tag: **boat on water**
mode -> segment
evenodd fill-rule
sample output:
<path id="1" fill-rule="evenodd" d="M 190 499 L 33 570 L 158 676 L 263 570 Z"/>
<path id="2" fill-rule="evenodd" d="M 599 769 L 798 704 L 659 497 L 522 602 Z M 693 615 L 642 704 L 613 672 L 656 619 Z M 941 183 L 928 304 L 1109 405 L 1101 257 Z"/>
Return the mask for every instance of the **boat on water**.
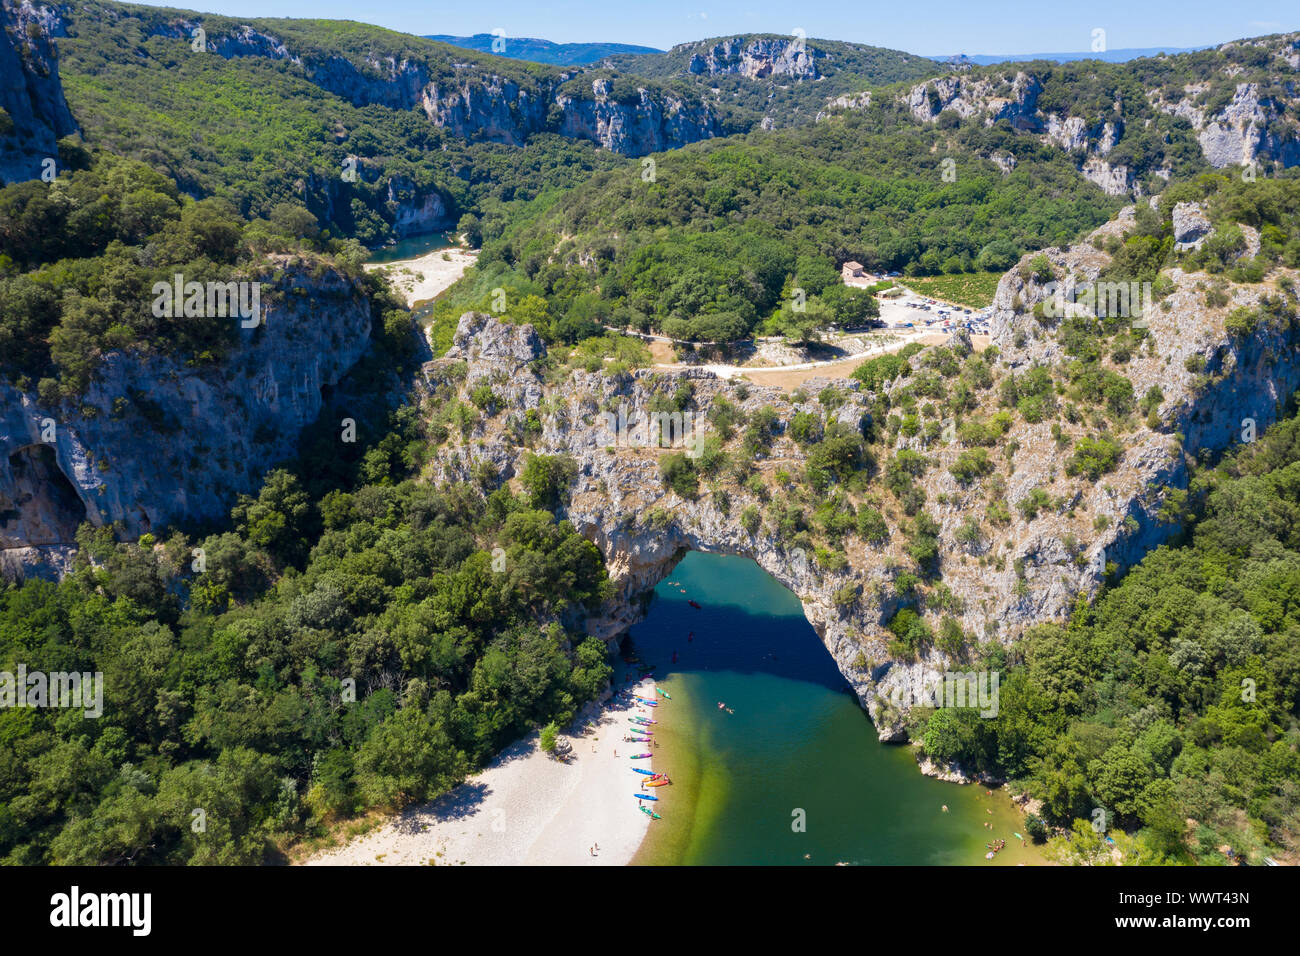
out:
<path id="1" fill-rule="evenodd" d="M 692 607 L 696 609 L 701 609 L 701 605 L 693 600 L 688 600 L 688 604 Z"/>
<path id="2" fill-rule="evenodd" d="M 647 806 L 642 805 L 638 807 L 642 812 L 656 820 L 662 819 L 661 815 L 652 811 Z"/>
<path id="3" fill-rule="evenodd" d="M 658 694 L 667 699 L 671 699 L 670 695 L 660 688 L 656 688 Z"/>

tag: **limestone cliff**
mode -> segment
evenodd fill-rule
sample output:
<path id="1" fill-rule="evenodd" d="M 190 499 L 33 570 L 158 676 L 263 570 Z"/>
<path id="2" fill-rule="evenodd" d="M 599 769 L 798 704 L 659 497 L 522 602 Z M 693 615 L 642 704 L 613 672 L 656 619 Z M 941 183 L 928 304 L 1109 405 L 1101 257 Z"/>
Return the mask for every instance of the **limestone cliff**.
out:
<path id="1" fill-rule="evenodd" d="M 458 59 L 444 64 L 430 51 L 397 55 L 374 50 L 362 57 L 297 47 L 268 29 L 242 24 L 220 29 L 215 24 L 201 36 L 205 50 L 225 58 L 263 57 L 290 62 L 311 82 L 357 106 L 380 105 L 395 109 L 421 111 L 431 123 L 462 137 L 522 146 L 537 133 L 554 132 L 572 138 L 590 140 L 609 150 L 634 156 L 676 147 L 718 135 L 717 119 L 707 107 L 688 104 L 668 93 L 640 87 L 637 102 L 615 101 L 608 96 L 608 79 L 594 79 L 592 97 L 561 93 L 561 87 L 583 70 L 535 72 L 520 70 L 512 76 L 464 51 L 457 51 Z M 199 18 L 174 18 L 153 24 L 151 34 L 194 42 L 205 21 Z"/>
<path id="2" fill-rule="evenodd" d="M 901 580 L 916 569 L 906 545 L 911 521 L 900 514 L 883 488 L 871 493 L 889 523 L 889 534 L 872 542 L 852 536 L 837 545 L 843 560 L 791 543 L 773 503 L 815 505 L 794 488 L 807 456 L 787 431 L 798 411 L 830 416 L 854 426 L 869 424 L 875 397 L 851 381 L 812 380 L 794 394 L 720 379 L 700 369 L 607 374 L 575 370 L 547 378 L 545 350 L 530 327 L 511 326 L 479 313 L 462 316 L 451 353 L 425 368 L 431 390 L 445 398 L 486 381 L 499 396 L 498 408 L 441 447 L 429 474 L 435 479 L 482 480 L 482 462 L 503 481 L 518 473 L 525 453 L 569 455 L 579 466 L 565 514 L 604 554 L 619 595 L 589 629 L 608 638 L 639 620 L 643 596 L 689 549 L 749 556 L 801 598 L 806 615 L 877 724 L 882 739 L 902 735 L 904 714 L 926 683 L 957 664 L 932 647 L 909 659 L 892 653 L 886 624 L 907 603 L 934 627 L 948 614 L 977 642 L 1008 642 L 1036 622 L 1064 619 L 1080 597 L 1094 596 L 1107 572 L 1126 568 L 1178 530 L 1163 507 L 1186 482 L 1188 458 L 1221 450 L 1242 438 L 1249 418 L 1258 431 L 1274 420 L 1281 400 L 1300 384 L 1295 300 L 1288 299 L 1289 321 L 1260 324 L 1251 334 L 1228 334 L 1224 317 L 1234 309 L 1257 305 L 1271 286 L 1227 285 L 1227 305 L 1205 305 L 1206 276 L 1173 269 L 1167 275 L 1173 291 L 1145 314 L 1146 343 L 1123 361 L 1105 365 L 1130 382 L 1137 397 L 1161 389 L 1154 416 L 1106 424 L 1090 409 L 1055 423 L 1012 416 L 991 473 L 971 481 L 952 470 L 967 441 L 888 429 L 877 467 L 903 449 L 923 454 L 929 466 L 918 480 L 938 529 L 937 575 L 919 590 Z M 778 437 L 756 464 L 760 484 L 717 476 L 710 491 L 685 499 L 667 488 L 660 474 L 661 449 L 644 434 L 649 415 L 685 379 L 693 386 L 687 435 L 724 397 L 750 416 L 766 405 L 776 413 Z M 997 411 L 1000 382 L 1039 366 L 1052 368 L 1064 358 L 1053 321 L 1033 317 L 1033 307 L 1048 294 L 1028 272 L 1028 259 L 1002 279 L 995 304 L 996 378 L 967 417 L 986 420 Z M 1070 448 L 1096 433 L 1100 424 L 1116 429 L 1123 447 L 1118 461 L 1100 480 L 1066 469 Z M 1097 278 L 1111 257 L 1090 243 L 1044 252 L 1057 274 L 1082 282 Z M 1093 235 L 1097 245 L 1130 227 L 1132 211 Z M 815 396 L 827 384 L 838 387 L 841 404 L 823 408 Z M 914 378 L 902 378 L 883 388 L 896 402 Z M 930 374 L 924 352 L 911 360 L 915 375 Z M 747 527 L 740 517 L 751 505 L 764 519 Z M 949 349 L 961 355 L 970 345 L 958 338 Z M 1039 495 L 1042 508 L 1019 507 Z"/>
<path id="3" fill-rule="evenodd" d="M 66 104 L 58 72 L 58 58 L 53 38 L 64 35 L 64 24 L 56 6 L 34 5 L 29 1 L 1 0 L 0 5 L 0 183 L 38 178 L 45 170 L 44 163 L 51 158 L 57 161 L 57 139 L 75 133 L 77 128 Z"/>
<path id="4" fill-rule="evenodd" d="M 170 356 L 118 352 L 106 355 L 96 378 L 77 409 L 44 407 L 35 395 L 0 384 L 0 568 L 8 576 L 57 573 L 65 566 L 77 525 L 84 519 L 97 526 L 118 522 L 130 537 L 173 524 L 225 518 L 237 493 L 255 492 L 267 470 L 295 453 L 299 432 L 319 416 L 323 387 L 335 385 L 367 349 L 370 331 L 370 303 L 355 282 L 332 270 L 320 275 L 289 264 L 280 280 L 263 288 L 261 327 L 239 330 L 237 344 L 221 363 L 194 367 Z"/>
<path id="5" fill-rule="evenodd" d="M 999 123 L 1075 155 L 1080 173 L 1111 195 L 1142 196 L 1144 174 L 1168 178 L 1178 149 L 1172 145 L 1170 119 L 1185 121 L 1191 128 L 1190 144 L 1212 168 L 1273 163 L 1286 168 L 1300 164 L 1300 133 L 1294 120 L 1300 96 L 1296 75 L 1300 54 L 1300 34 L 1289 34 L 1228 43 L 1184 68 L 1198 80 L 1184 85 L 1147 79 L 1165 74 L 1176 76 L 1187 55 L 1157 58 L 1165 62 L 1155 66 L 1141 60 L 1142 69 L 1118 64 L 1048 69 L 1029 67 L 1010 73 L 1003 66 L 951 73 L 911 86 L 897 96 L 898 105 L 919 122 L 935 122 L 945 110 L 965 119 L 976 118 L 989 128 Z M 1242 62 L 1255 66 L 1250 79 L 1243 72 Z M 850 104 L 837 102 L 829 105 L 843 109 Z M 1132 69 L 1139 78 L 1124 75 Z M 1128 143 L 1147 139 L 1128 149 Z"/>
<path id="6" fill-rule="evenodd" d="M 714 76 L 732 74 L 754 79 L 779 76 L 801 79 L 816 79 L 819 75 L 817 60 L 826 54 L 801 38 L 753 37 L 734 37 L 716 41 L 689 45 L 690 58 L 686 69 L 689 74 Z M 673 52 L 683 49 L 677 46 Z"/>
<path id="7" fill-rule="evenodd" d="M 593 96 L 589 99 L 558 94 L 555 101 L 562 114 L 558 132 L 570 138 L 591 140 L 612 151 L 630 155 L 657 152 L 720 135 L 719 127 L 712 113 L 701 104 L 689 104 L 680 98 L 664 93 L 656 96 L 646 89 L 639 89 L 637 102 L 619 102 L 611 97 L 611 83 L 604 78 L 593 81 Z"/>

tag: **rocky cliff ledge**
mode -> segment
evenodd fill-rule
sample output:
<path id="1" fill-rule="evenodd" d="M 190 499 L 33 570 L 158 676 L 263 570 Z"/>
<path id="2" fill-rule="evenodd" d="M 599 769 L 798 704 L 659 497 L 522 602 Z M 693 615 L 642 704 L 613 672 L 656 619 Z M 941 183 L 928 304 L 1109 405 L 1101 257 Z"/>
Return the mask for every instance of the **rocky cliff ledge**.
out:
<path id="1" fill-rule="evenodd" d="M 41 176 L 46 159 L 57 159 L 57 139 L 75 133 L 77 128 L 67 106 L 59 78 L 57 53 L 50 38 L 65 35 L 63 22 L 57 8 L 33 5 L 30 1 L 1 0 L 0 5 L 0 183 L 31 179 Z"/>
<path id="2" fill-rule="evenodd" d="M 35 395 L 0 384 L 0 570 L 7 576 L 58 574 L 66 566 L 77 525 L 85 519 L 97 526 L 118 522 L 132 536 L 175 523 L 223 518 L 238 494 L 255 491 L 267 469 L 295 453 L 299 432 L 319 416 L 323 387 L 335 385 L 368 348 L 371 305 L 355 282 L 334 271 L 317 276 L 289 265 L 273 288 L 264 283 L 261 327 L 239 330 L 239 341 L 220 364 L 195 367 L 172 357 L 126 353 L 109 354 L 78 409 L 45 407 Z"/>
<path id="3" fill-rule="evenodd" d="M 1006 430 L 982 477 L 959 476 L 958 457 L 985 443 L 963 432 L 880 429 L 874 450 L 878 476 L 903 452 L 916 452 L 926 463 L 917 481 L 937 528 L 937 572 L 922 586 L 902 581 L 918 572 L 906 544 L 912 523 L 876 477 L 871 491 L 848 496 L 881 509 L 889 532 L 866 541 L 854 534 L 826 549 L 795 546 L 788 529 L 789 509 L 820 502 L 795 490 L 809 457 L 789 431 L 797 412 L 867 427 L 880 398 L 852 381 L 813 380 L 792 394 L 717 378 L 703 370 L 621 372 L 559 371 L 532 329 L 471 312 L 462 317 L 449 355 L 426 366 L 426 378 L 439 404 L 487 382 L 500 401 L 442 446 L 430 470 L 434 480 L 509 480 L 529 453 L 571 456 L 578 466 L 565 516 L 603 552 L 619 596 L 588 628 L 610 638 L 640 619 L 643 596 L 690 550 L 749 556 L 799 597 L 809 620 L 875 720 L 882 739 L 899 738 L 909 701 L 955 662 L 932 646 L 911 657 L 892 651 L 887 625 L 905 604 L 935 627 L 949 615 L 975 643 L 1012 641 L 1034 622 L 1064 619 L 1079 599 L 1094 596 L 1108 570 L 1126 568 L 1178 530 L 1165 507 L 1186 483 L 1188 457 L 1220 450 L 1241 439 L 1247 418 L 1260 430 L 1275 419 L 1280 402 L 1300 383 L 1295 298 L 1286 301 L 1287 321 L 1261 324 L 1247 334 L 1226 331 L 1227 314 L 1257 307 L 1272 286 L 1221 284 L 1227 302 L 1206 306 L 1207 275 L 1171 270 L 1172 292 L 1146 314 L 1146 342 L 1122 363 L 1105 363 L 1141 396 L 1159 395 L 1145 421 L 1133 413 L 1109 423 L 1090 407 L 1052 423 L 1009 413 Z M 765 406 L 775 414 L 777 438 L 754 466 L 759 482 L 719 476 L 697 496 L 684 498 L 666 487 L 660 471 L 661 450 L 642 436 L 650 411 L 682 391 L 688 383 L 690 426 L 705 423 L 725 398 L 752 419 Z M 1040 367 L 1063 374 L 1059 323 L 1032 315 L 1049 290 L 1028 275 L 1028 257 L 999 287 L 994 335 L 1001 354 L 990 363 L 993 377 L 963 420 L 987 424 L 997 415 L 1003 383 Z M 1100 478 L 1068 473 L 1069 449 L 1099 432 L 1114 432 L 1122 446 L 1119 461 Z M 1058 275 L 1084 281 L 1096 278 L 1111 256 L 1087 243 L 1044 252 Z M 881 387 L 891 408 L 906 407 L 905 391 L 933 378 L 946 359 L 934 348 L 910 358 L 912 374 Z M 1099 245 L 1130 227 L 1132 210 L 1091 237 Z M 969 343 L 957 338 L 943 350 L 954 359 L 968 354 Z M 826 404 L 817 397 L 826 385 L 837 391 Z M 740 458 L 735 437 L 723 446 Z"/>

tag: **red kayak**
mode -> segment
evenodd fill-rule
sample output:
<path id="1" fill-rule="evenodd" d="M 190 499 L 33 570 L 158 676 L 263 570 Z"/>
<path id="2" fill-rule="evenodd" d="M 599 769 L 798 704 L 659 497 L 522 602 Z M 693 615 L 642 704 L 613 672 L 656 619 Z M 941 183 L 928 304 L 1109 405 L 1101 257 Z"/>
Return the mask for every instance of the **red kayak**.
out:
<path id="1" fill-rule="evenodd" d="M 688 604 L 692 607 L 696 609 L 701 609 L 701 605 L 693 600 L 688 600 Z"/>

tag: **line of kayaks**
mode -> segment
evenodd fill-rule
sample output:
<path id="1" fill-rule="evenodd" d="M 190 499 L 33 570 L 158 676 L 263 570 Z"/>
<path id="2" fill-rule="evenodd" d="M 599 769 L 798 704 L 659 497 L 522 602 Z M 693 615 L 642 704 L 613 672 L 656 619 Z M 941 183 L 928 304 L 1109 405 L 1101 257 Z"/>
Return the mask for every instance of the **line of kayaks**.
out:
<path id="1" fill-rule="evenodd" d="M 638 802 L 638 809 L 656 821 L 662 816 L 650 809 L 643 801 L 657 802 L 659 798 L 653 794 L 644 792 L 644 788 L 651 787 L 655 788 L 669 784 L 666 774 L 646 768 L 632 767 L 633 771 L 650 778 L 641 781 L 642 791 L 634 794 Z M 630 715 L 631 732 L 640 736 L 625 738 L 638 742 L 653 743 L 651 725 L 658 723 L 653 719 L 637 715 Z M 648 698 L 625 691 L 625 699 L 638 706 L 657 707 L 660 702 L 652 696 Z M 652 753 L 630 755 L 631 760 L 651 759 Z M 657 688 L 657 693 L 664 698 L 671 699 L 667 693 Z M 653 668 L 646 666 L 641 668 L 645 677 Z"/>

